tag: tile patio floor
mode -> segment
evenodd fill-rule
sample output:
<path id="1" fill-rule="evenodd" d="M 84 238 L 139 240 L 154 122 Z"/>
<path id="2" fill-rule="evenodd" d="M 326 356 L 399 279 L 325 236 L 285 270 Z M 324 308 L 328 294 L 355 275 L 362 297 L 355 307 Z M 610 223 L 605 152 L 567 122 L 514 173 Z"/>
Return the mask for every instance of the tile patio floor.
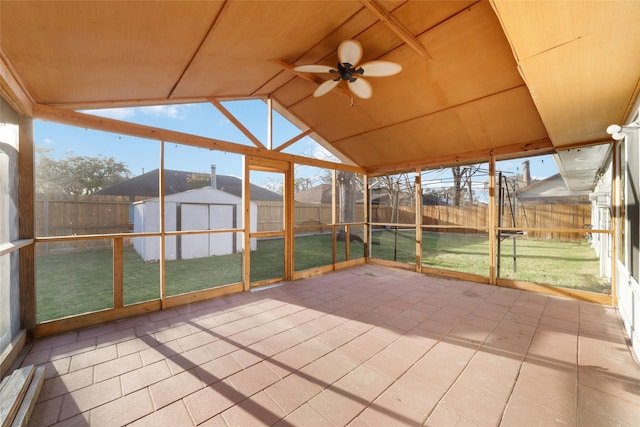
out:
<path id="1" fill-rule="evenodd" d="M 640 425 L 640 366 L 631 358 L 616 310 L 603 306 L 474 283 L 433 277 L 369 264 L 256 292 L 238 294 L 43 339 L 32 345 L 22 364 L 46 364 L 47 377 L 32 417 L 31 426 L 66 425 L 118 426 L 239 426 L 262 425 L 295 426 L 388 426 L 411 425 L 444 426 L 577 426 Z"/>

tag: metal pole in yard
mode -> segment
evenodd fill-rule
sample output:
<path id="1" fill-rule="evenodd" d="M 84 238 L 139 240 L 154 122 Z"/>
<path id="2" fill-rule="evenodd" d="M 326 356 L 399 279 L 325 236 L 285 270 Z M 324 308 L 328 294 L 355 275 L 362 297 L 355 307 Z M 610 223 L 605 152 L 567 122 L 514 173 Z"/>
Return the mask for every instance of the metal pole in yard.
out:
<path id="1" fill-rule="evenodd" d="M 398 226 L 395 226 L 394 235 L 394 261 L 397 261 L 397 251 L 398 233 Z"/>

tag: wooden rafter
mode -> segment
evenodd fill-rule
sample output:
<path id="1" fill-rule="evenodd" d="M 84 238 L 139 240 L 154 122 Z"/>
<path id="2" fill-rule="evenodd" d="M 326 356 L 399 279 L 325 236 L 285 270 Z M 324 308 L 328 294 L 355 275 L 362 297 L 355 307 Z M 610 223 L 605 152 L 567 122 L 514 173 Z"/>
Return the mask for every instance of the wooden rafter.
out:
<path id="1" fill-rule="evenodd" d="M 529 155 L 550 154 L 556 151 L 548 137 L 540 140 L 531 142 L 510 144 L 504 146 L 477 150 L 468 152 L 463 155 L 425 158 L 392 166 L 380 166 L 368 168 L 366 171 L 370 177 L 377 176 L 389 173 L 397 173 L 411 170 L 417 167 L 444 167 L 459 164 L 466 164 L 481 161 L 487 161 L 491 155 L 498 157 L 514 155 L 514 153 L 526 153 Z"/>
<path id="2" fill-rule="evenodd" d="M 286 148 L 308 135 L 314 132 L 313 129 L 307 129 L 307 130 L 301 133 L 282 144 L 275 148 L 274 151 L 281 151 Z"/>
<path id="3" fill-rule="evenodd" d="M 417 53 L 427 61 L 432 61 L 431 57 L 425 48 L 411 33 L 408 29 L 386 10 L 379 0 L 361 0 L 362 3 L 382 22 L 401 39 Z"/>
<path id="4" fill-rule="evenodd" d="M 267 146 L 269 150 L 273 150 L 273 103 L 270 97 L 266 99 L 267 107 Z"/>
<path id="5" fill-rule="evenodd" d="M 358 166 L 347 164 L 342 164 L 324 160 L 316 159 L 243 145 L 227 141 L 174 131 L 121 121 L 39 104 L 34 104 L 34 118 L 85 128 L 162 141 L 179 143 L 185 145 L 234 153 L 244 155 L 249 155 L 325 168 L 332 168 L 359 173 L 363 173 L 364 169 Z"/>
<path id="6" fill-rule="evenodd" d="M 213 105 L 230 121 L 248 138 L 259 148 L 266 149 L 265 145 L 264 145 L 230 112 L 215 98 L 208 98 L 209 102 Z"/>
<path id="7" fill-rule="evenodd" d="M 169 99 L 173 98 L 173 96 L 178 86 L 183 80 L 187 72 L 191 67 L 195 59 L 201 52 L 206 41 L 212 33 L 214 29 L 220 18 L 227 6 L 227 3 L 225 3 L 213 20 L 206 33 L 200 41 L 198 46 L 194 52 L 171 89 L 167 97 Z"/>
<path id="8" fill-rule="evenodd" d="M 33 112 L 33 106 L 34 102 L 30 94 L 24 88 L 24 86 L 17 75 L 11 64 L 2 51 L 0 49 L 0 93 L 14 109 L 24 115 L 32 116 Z"/>

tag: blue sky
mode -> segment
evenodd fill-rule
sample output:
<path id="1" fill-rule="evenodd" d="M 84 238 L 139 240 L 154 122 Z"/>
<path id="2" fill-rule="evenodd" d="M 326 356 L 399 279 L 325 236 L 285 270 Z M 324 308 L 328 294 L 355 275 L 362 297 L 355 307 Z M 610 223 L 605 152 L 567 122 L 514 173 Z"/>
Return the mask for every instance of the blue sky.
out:
<path id="1" fill-rule="evenodd" d="M 126 164 L 134 176 L 159 167 L 159 142 L 126 136 L 74 127 L 35 120 L 35 137 L 37 146 L 53 150 L 48 154 L 56 158 L 65 158 L 70 151 L 75 155 L 112 157 Z M 108 109 L 104 110 L 84 111 L 91 114 L 219 139 L 251 146 L 254 146 L 238 129 L 210 104 L 187 104 L 166 106 Z M 216 165 L 218 174 L 241 175 L 241 156 L 233 154 L 183 146 L 167 143 L 165 147 L 165 168 L 172 169 L 208 173 L 212 164 Z M 266 144 L 267 126 L 267 105 L 261 101 L 237 101 L 224 104 L 260 141 Z M 273 123 L 273 145 L 276 146 L 299 134 L 300 130 L 274 112 Z M 331 155 L 307 136 L 290 147 L 285 152 L 326 159 Z"/>
<path id="2" fill-rule="evenodd" d="M 50 149 L 49 155 L 55 158 L 65 158 L 70 151 L 75 155 L 113 157 L 127 165 L 133 176 L 159 168 L 159 142 L 35 120 L 36 146 Z M 206 103 L 85 111 L 91 114 L 219 139 L 251 146 L 254 145 L 212 105 Z M 166 143 L 165 148 L 165 168 L 170 169 L 208 173 L 214 163 L 218 174 L 240 176 L 242 172 L 240 155 Z M 267 105 L 260 100 L 227 102 L 223 104 L 248 129 L 262 142 L 266 145 L 267 129 Z M 308 136 L 284 150 L 289 153 L 331 160 L 331 155 Z M 298 129 L 274 111 L 273 118 L 273 145 L 277 146 L 300 133 Z M 530 158 L 531 173 L 534 178 L 543 179 L 558 172 L 551 156 Z M 513 174 L 521 172 L 523 159 L 498 162 L 498 169 Z M 437 174 L 446 180 L 451 175 L 445 171 Z"/>

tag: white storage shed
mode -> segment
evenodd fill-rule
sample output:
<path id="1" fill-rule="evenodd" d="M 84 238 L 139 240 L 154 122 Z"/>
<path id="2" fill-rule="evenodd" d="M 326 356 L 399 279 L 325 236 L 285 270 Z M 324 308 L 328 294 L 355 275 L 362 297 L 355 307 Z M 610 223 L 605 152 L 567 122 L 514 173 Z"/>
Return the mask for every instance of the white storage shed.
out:
<path id="1" fill-rule="evenodd" d="M 233 229 L 242 227 L 242 198 L 210 187 L 205 187 L 165 196 L 165 231 Z M 242 233 L 216 233 L 178 236 L 168 236 L 165 249 L 165 260 L 187 259 L 230 254 L 242 251 Z M 134 232 L 156 232 L 160 230 L 159 198 L 151 198 L 134 204 Z M 159 238 L 134 238 L 134 248 L 145 261 L 155 261 L 160 259 Z M 251 229 L 257 229 L 257 206 L 251 202 L 250 213 Z M 257 243 L 255 238 L 250 241 L 251 250 L 255 250 Z"/>

